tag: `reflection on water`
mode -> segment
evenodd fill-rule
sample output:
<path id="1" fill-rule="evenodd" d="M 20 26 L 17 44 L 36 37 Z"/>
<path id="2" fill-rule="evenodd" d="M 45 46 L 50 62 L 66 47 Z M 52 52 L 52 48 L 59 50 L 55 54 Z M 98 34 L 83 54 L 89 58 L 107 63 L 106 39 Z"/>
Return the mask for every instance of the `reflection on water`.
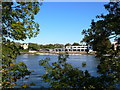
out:
<path id="1" fill-rule="evenodd" d="M 30 70 L 34 70 L 36 72 L 32 72 L 31 75 L 27 76 L 24 77 L 26 78 L 18 80 L 17 82 L 18 86 L 21 85 L 26 84 L 24 83 L 28 84 L 32 83 L 32 82 L 36 84 L 36 86 L 30 86 L 33 88 L 38 88 L 42 86 L 47 87 L 49 87 L 49 84 L 42 81 L 43 80 L 39 77 L 45 73 L 45 72 L 44 68 L 39 65 L 39 62 L 41 59 L 50 58 L 50 63 L 57 61 L 58 56 L 56 55 L 39 55 L 27 54 L 23 54 L 18 56 L 17 57 L 16 63 L 20 62 L 24 62 L 27 66 L 29 71 Z M 92 74 L 90 75 L 97 76 L 98 76 L 97 72 L 96 74 L 97 68 L 98 63 L 99 65 L 99 60 L 97 60 L 94 56 L 88 55 L 69 55 L 69 58 L 67 59 L 67 63 L 69 63 L 74 67 L 80 68 L 79 69 L 84 71 L 87 70 Z M 82 67 L 82 62 L 86 62 L 86 67 Z M 29 76 L 29 80 L 28 78 Z"/>

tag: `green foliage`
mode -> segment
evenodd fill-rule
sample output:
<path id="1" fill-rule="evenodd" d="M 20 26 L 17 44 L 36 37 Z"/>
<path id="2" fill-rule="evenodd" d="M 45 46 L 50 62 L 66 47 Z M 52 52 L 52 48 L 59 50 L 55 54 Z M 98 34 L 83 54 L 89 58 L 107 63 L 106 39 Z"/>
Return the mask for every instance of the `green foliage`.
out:
<path id="1" fill-rule="evenodd" d="M 30 83 L 31 86 L 35 86 L 37 84 L 33 83 Z"/>
<path id="2" fill-rule="evenodd" d="M 53 44 L 41 45 L 34 43 L 29 43 L 29 49 L 33 50 L 46 49 L 50 49 L 59 48 L 63 48 L 65 46 L 62 44 Z"/>
<path id="3" fill-rule="evenodd" d="M 113 80 L 111 77 L 104 76 L 106 75 L 99 77 L 93 77 L 87 72 L 89 71 L 84 71 L 84 72 L 80 70 L 77 68 L 75 68 L 71 65 L 66 62 L 67 58 L 68 58 L 68 54 L 61 54 L 58 56 L 58 60 L 57 62 L 53 62 L 52 64 L 49 63 L 50 59 L 48 58 L 44 60 L 40 60 L 40 65 L 44 67 L 46 71 L 46 75 L 45 73 L 42 77 L 44 81 L 49 82 L 51 86 L 50 88 L 77 88 L 85 90 L 94 89 L 113 89 L 114 87 L 113 83 L 110 82 Z"/>
<path id="4" fill-rule="evenodd" d="M 48 44 L 46 45 L 42 45 L 39 47 L 44 48 L 52 49 L 57 48 L 63 48 L 65 46 L 62 44 Z"/>
<path id="5" fill-rule="evenodd" d="M 40 7 L 40 3 L 38 2 L 2 2 L 2 35 L 3 33 L 2 42 L 2 70 L 1 68 L 2 76 L 2 88 L 13 88 L 16 83 L 15 83 L 17 79 L 23 78 L 25 75 L 29 75 L 30 73 L 31 72 L 27 70 L 27 66 L 23 63 L 22 62 L 17 64 L 15 64 L 16 62 L 15 63 L 16 56 L 20 54 L 19 51 L 19 43 L 16 44 L 12 41 L 9 40 L 25 40 L 27 38 L 35 37 L 38 33 L 40 29 L 39 28 L 39 24 L 34 22 L 34 17 L 38 12 Z M 26 87 L 28 86 L 23 86 Z"/>
<path id="6" fill-rule="evenodd" d="M 83 62 L 82 65 L 82 67 L 86 67 L 86 62 Z"/>
<path id="7" fill-rule="evenodd" d="M 25 84 L 19 87 L 17 88 L 30 88 L 29 85 Z"/>
<path id="8" fill-rule="evenodd" d="M 100 64 L 98 66 L 98 70 L 99 68 L 98 72 L 104 75 L 106 75 L 110 77 L 113 77 L 114 79 L 113 83 L 114 82 L 118 84 L 120 84 L 120 61 L 119 63 L 120 58 L 108 57 L 102 57 L 101 60 Z"/>
<path id="9" fill-rule="evenodd" d="M 72 46 L 70 45 L 72 44 L 68 43 L 64 46 Z"/>
<path id="10" fill-rule="evenodd" d="M 2 2 L 2 16 L 3 32 L 3 37 L 7 37 L 13 39 L 19 40 L 23 40 L 27 38 L 30 38 L 37 35 L 40 29 L 39 28 L 39 24 L 34 22 L 33 19 L 34 21 L 34 15 L 36 15 L 40 9 L 39 10 L 40 3 L 38 2 L 16 2 L 18 3 L 10 2 Z M 10 14 L 5 14 L 8 13 Z"/>
<path id="11" fill-rule="evenodd" d="M 20 49 L 21 52 L 28 52 L 28 50 L 34 50 L 47 49 L 45 48 L 50 49 L 59 48 L 63 48 L 65 46 L 62 44 L 52 44 L 42 45 L 35 43 L 29 43 L 28 48 L 29 49 L 24 50 L 20 45 L 22 44 L 20 43 L 15 42 L 16 47 Z"/>
<path id="12" fill-rule="evenodd" d="M 72 46 L 79 46 L 81 44 L 77 43 L 73 43 Z"/>
<path id="13" fill-rule="evenodd" d="M 117 42 L 119 46 L 120 42 L 119 44 L 120 27 L 119 29 L 120 23 L 119 24 L 120 20 L 120 2 L 111 2 L 109 3 L 105 5 L 104 5 L 106 10 L 109 12 L 107 15 L 101 15 L 96 17 L 101 19 L 97 21 L 96 22 L 92 21 L 91 26 L 88 30 L 83 30 L 82 34 L 83 33 L 85 35 L 83 41 L 88 43 L 92 45 L 93 45 L 94 48 L 97 52 L 97 56 L 99 56 L 100 60 L 100 64 L 98 66 L 98 72 L 103 76 L 100 76 L 107 80 L 109 77 L 109 82 L 110 86 L 112 84 L 117 85 L 115 84 L 120 84 L 119 75 L 120 77 L 120 66 L 119 59 L 120 61 L 119 55 L 120 57 L 120 52 L 118 48 L 116 51 L 111 48 L 112 46 L 110 42 L 110 39 L 113 38 L 117 38 Z M 107 56 L 104 55 L 109 55 Z"/>
<path id="14" fill-rule="evenodd" d="M 41 60 L 40 61 L 40 65 L 44 66 L 44 67 L 46 70 L 46 74 L 45 74 L 42 76 L 44 80 L 45 81 L 50 83 L 52 88 L 66 88 L 75 87 L 77 86 L 73 83 L 77 81 L 77 75 L 82 77 L 83 76 L 83 72 L 79 71 L 77 68 L 73 68 L 70 64 L 66 63 L 66 59 L 68 56 L 61 54 L 60 54 L 58 58 L 58 62 L 51 63 L 53 64 L 51 66 L 48 61 L 49 61 L 49 59 Z"/>
<path id="15" fill-rule="evenodd" d="M 10 40 L 7 40 L 3 39 L 2 48 L 2 63 L 5 64 L 10 65 L 8 64 L 13 62 L 14 62 L 15 59 L 18 54 L 20 54 L 18 48 L 16 47 L 14 42 L 10 42 Z M 9 62 L 9 63 L 8 63 L 8 62 Z"/>
<path id="16" fill-rule="evenodd" d="M 41 47 L 37 44 L 33 43 L 29 43 L 28 48 L 30 50 L 39 50 L 40 48 Z"/>
<path id="17" fill-rule="evenodd" d="M 16 47 L 19 48 L 20 48 L 21 43 L 17 42 L 15 42 Z"/>
<path id="18" fill-rule="evenodd" d="M 110 3 L 105 5 L 105 9 L 109 12 L 107 15 L 101 15 L 96 17 L 101 19 L 95 22 L 94 23 L 94 19 L 93 21 L 92 19 L 91 26 L 88 30 L 83 30 L 82 34 L 84 34 L 85 35 L 83 41 L 93 45 L 93 46 L 96 51 L 98 51 L 98 53 L 103 54 L 107 53 L 107 52 L 110 48 L 111 47 L 110 40 L 111 38 L 115 37 L 119 37 L 120 31 L 120 27 L 119 29 L 120 23 L 119 23 L 120 21 L 120 2 L 110 2 Z"/>
<path id="19" fill-rule="evenodd" d="M 2 88 L 13 88 L 14 85 L 17 85 L 15 83 L 17 79 L 21 79 L 19 78 L 26 76 L 24 75 L 29 75 L 30 73 L 31 72 L 27 70 L 27 66 L 22 62 L 21 62 L 17 64 L 15 64 L 15 60 L 17 55 L 20 54 L 18 48 L 16 47 L 14 42 L 10 42 L 8 39 L 7 41 L 3 40 L 2 53 L 2 71 L 1 69 L 2 73 Z"/>
<path id="20" fill-rule="evenodd" d="M 28 51 L 30 50 L 26 49 L 21 48 L 23 49 L 19 48 L 19 51 L 25 53 L 30 52 Z"/>

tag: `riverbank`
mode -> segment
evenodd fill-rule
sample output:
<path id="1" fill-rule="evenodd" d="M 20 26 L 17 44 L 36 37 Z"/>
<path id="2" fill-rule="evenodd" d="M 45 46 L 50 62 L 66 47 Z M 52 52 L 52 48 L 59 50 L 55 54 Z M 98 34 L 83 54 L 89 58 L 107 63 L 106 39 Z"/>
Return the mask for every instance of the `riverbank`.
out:
<path id="1" fill-rule="evenodd" d="M 19 52 L 22 54 L 33 54 L 46 55 L 52 55 L 65 54 L 66 53 L 70 55 L 95 55 L 95 52 L 88 53 L 86 52 L 80 52 L 76 51 L 72 52 L 74 51 L 64 52 L 60 51 L 62 52 Z"/>

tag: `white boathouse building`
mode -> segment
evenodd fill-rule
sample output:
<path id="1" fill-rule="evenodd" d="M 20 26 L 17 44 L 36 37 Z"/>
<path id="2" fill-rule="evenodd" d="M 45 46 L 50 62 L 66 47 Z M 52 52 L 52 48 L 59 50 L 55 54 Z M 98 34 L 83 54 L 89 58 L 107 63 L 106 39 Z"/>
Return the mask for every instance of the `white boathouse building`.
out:
<path id="1" fill-rule="evenodd" d="M 82 52 L 87 51 L 87 47 L 90 53 L 91 52 L 93 51 L 92 46 L 88 45 L 89 46 L 83 45 L 79 45 L 81 46 L 66 46 L 65 48 L 61 48 L 49 49 L 49 51 L 54 51 L 58 52 L 63 51 L 69 51 L 67 52 L 73 51 L 77 51 Z"/>
<path id="2" fill-rule="evenodd" d="M 28 44 L 26 43 L 24 43 L 20 46 L 24 48 L 22 49 L 28 49 Z"/>
<path id="3" fill-rule="evenodd" d="M 92 50 L 92 46 L 80 45 L 82 46 L 66 46 L 66 51 L 87 51 L 87 47 L 90 52 Z"/>

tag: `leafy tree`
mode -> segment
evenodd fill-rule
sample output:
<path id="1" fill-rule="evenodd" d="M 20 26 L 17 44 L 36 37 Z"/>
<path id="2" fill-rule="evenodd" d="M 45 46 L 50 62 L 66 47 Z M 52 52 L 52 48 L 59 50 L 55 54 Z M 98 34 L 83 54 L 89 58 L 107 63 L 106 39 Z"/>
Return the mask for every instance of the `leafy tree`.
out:
<path id="1" fill-rule="evenodd" d="M 79 46 L 81 44 L 77 43 L 74 42 L 72 45 L 73 46 Z"/>
<path id="2" fill-rule="evenodd" d="M 63 48 L 65 46 L 62 44 L 54 44 L 55 47 L 53 48 Z"/>
<path id="3" fill-rule="evenodd" d="M 33 43 L 29 43 L 28 48 L 30 50 L 39 50 L 40 48 L 41 47 L 37 44 Z"/>
<path id="4" fill-rule="evenodd" d="M 21 44 L 22 43 L 16 42 L 15 43 L 16 47 L 18 48 Z"/>
<path id="5" fill-rule="evenodd" d="M 109 48 L 110 51 L 111 44 L 110 46 L 110 42 L 109 40 L 114 37 L 118 37 L 120 33 L 119 23 L 120 21 L 120 3 L 118 2 L 111 2 L 108 4 L 104 5 L 106 10 L 110 13 L 106 15 L 101 15 L 96 17 L 101 19 L 95 22 L 93 21 L 95 20 L 92 20 L 91 27 L 87 30 L 83 30 L 83 32 L 82 32 L 85 36 L 83 40 L 84 41 L 88 43 L 93 45 L 94 49 L 99 52 L 103 51 L 102 52 L 102 54 L 108 53 L 107 52 Z"/>
<path id="6" fill-rule="evenodd" d="M 50 49 L 59 48 L 63 48 L 65 46 L 62 44 L 49 44 L 45 45 L 40 45 L 41 50 L 42 49 L 46 48 Z"/>
<path id="7" fill-rule="evenodd" d="M 3 32 L 3 37 L 7 37 L 13 39 L 19 40 L 23 40 L 27 38 L 30 38 L 37 35 L 40 29 L 39 28 L 39 24 L 34 22 L 33 19 L 34 21 L 34 15 L 36 15 L 40 9 L 39 8 L 40 3 L 36 2 L 15 2 L 17 3 L 13 2 L 2 2 L 2 8 L 3 6 L 2 13 L 2 17 L 3 29 L 2 34 Z M 10 14 L 5 14 L 8 13 Z"/>
<path id="8" fill-rule="evenodd" d="M 89 71 L 82 71 L 77 68 L 75 68 L 71 65 L 66 62 L 67 58 L 68 58 L 68 54 L 59 54 L 58 59 L 58 61 L 57 62 L 53 62 L 52 64 L 49 63 L 50 59 L 49 58 L 43 59 L 45 60 L 40 60 L 40 65 L 44 67 L 46 71 L 46 75 L 45 73 L 42 77 L 45 82 L 49 82 L 50 84 L 50 88 L 78 88 L 83 90 L 96 89 L 96 90 L 99 89 L 114 89 L 115 87 L 113 83 L 111 83 L 113 80 L 113 78 L 105 76 L 104 74 L 104 76 L 96 77 L 91 76 L 88 72 Z"/>
<path id="9" fill-rule="evenodd" d="M 120 84 L 119 76 L 120 76 L 119 69 L 120 71 L 120 63 L 118 62 L 120 59 L 119 54 L 120 56 L 120 51 L 118 50 L 117 52 L 111 49 L 112 45 L 111 47 L 110 40 L 112 38 L 117 38 L 118 45 L 119 43 L 120 45 L 119 41 L 120 35 L 120 27 L 119 29 L 120 23 L 119 24 L 120 20 L 120 2 L 111 2 L 109 3 L 105 5 L 104 4 L 105 9 L 109 12 L 107 15 L 101 15 L 96 17 L 101 19 L 97 21 L 96 22 L 92 21 L 91 26 L 88 30 L 83 30 L 83 32 L 82 32 L 85 36 L 83 40 L 84 41 L 88 43 L 93 45 L 95 50 L 97 51 L 97 56 L 99 56 L 100 60 L 100 65 L 98 65 L 98 70 L 99 68 L 98 72 L 102 74 L 103 76 L 106 75 L 108 77 L 110 77 L 114 80 L 110 82 L 116 84 Z M 108 56 L 105 56 L 103 55 L 108 54 Z"/>
<path id="10" fill-rule="evenodd" d="M 65 46 L 72 46 L 70 45 L 72 44 L 69 43 L 65 44 Z"/>
<path id="11" fill-rule="evenodd" d="M 24 48 L 20 46 L 22 45 L 22 44 L 18 42 L 15 42 L 15 46 L 20 50 L 18 51 L 24 50 Z"/>
<path id="12" fill-rule="evenodd" d="M 21 63 L 15 64 L 15 61 L 16 57 L 19 53 L 19 49 L 18 49 L 13 41 L 9 41 L 12 40 L 23 40 L 27 38 L 35 37 L 38 33 L 40 29 L 39 28 L 39 24 L 34 22 L 34 15 L 36 15 L 40 9 L 40 3 L 38 2 L 2 2 L 2 35 L 3 33 L 2 42 L 3 40 L 2 47 L 2 76 L 2 88 L 13 88 L 14 84 L 15 86 L 15 81 L 20 78 L 26 76 L 24 75 L 30 74 L 30 71 L 28 71 L 26 65 L 23 63 Z"/>
<path id="13" fill-rule="evenodd" d="M 53 49 L 54 47 L 54 45 L 52 44 L 47 44 L 49 45 L 45 45 L 44 48 L 46 48 Z"/>

